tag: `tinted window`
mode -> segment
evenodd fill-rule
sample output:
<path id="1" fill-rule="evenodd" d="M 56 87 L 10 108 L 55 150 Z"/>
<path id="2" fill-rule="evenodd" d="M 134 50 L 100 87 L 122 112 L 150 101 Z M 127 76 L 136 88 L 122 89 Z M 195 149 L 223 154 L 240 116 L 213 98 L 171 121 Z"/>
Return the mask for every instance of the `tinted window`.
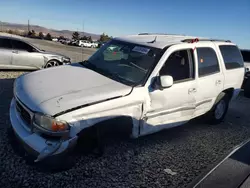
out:
<path id="1" fill-rule="evenodd" d="M 28 44 L 21 41 L 16 40 L 12 40 L 12 43 L 13 49 L 19 50 L 26 51 L 30 52 L 33 51 L 33 47 L 29 45 Z"/>
<path id="2" fill-rule="evenodd" d="M 250 51 L 248 51 L 242 50 L 241 53 L 243 57 L 244 62 L 246 62 L 250 63 Z"/>
<path id="3" fill-rule="evenodd" d="M 180 50 L 182 51 L 177 51 L 172 53 L 169 57 L 164 65 L 160 71 L 160 75 L 170 75 L 172 76 L 174 81 L 176 82 L 186 80 L 192 78 L 194 78 L 194 71 L 193 54 L 191 50 Z"/>
<path id="4" fill-rule="evenodd" d="M 220 71 L 219 67 L 218 60 L 217 56 L 215 52 L 212 48 L 197 48 L 198 62 L 198 72 L 199 76 L 203 76 L 215 73 Z"/>
<path id="5" fill-rule="evenodd" d="M 12 48 L 11 43 L 9 39 L 1 39 L 0 37 L 0 48 L 4 48 L 11 49 Z"/>
<path id="6" fill-rule="evenodd" d="M 239 49 L 235 46 L 229 45 L 223 45 L 219 47 L 222 54 L 226 69 L 232 69 L 237 68 L 245 66 L 244 65 L 243 61 L 242 56 Z"/>

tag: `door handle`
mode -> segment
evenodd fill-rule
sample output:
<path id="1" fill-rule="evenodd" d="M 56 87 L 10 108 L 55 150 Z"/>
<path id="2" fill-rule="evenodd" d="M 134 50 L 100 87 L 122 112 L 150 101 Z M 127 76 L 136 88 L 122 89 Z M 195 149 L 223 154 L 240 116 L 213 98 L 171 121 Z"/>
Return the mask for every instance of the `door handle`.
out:
<path id="1" fill-rule="evenodd" d="M 196 88 L 190 88 L 188 91 L 188 93 L 193 93 L 197 92 Z"/>
<path id="2" fill-rule="evenodd" d="M 18 54 L 18 51 L 17 50 L 13 50 L 12 53 L 14 53 Z"/>
<path id="3" fill-rule="evenodd" d="M 221 80 L 217 80 L 216 82 L 216 86 L 217 85 L 221 84 Z"/>

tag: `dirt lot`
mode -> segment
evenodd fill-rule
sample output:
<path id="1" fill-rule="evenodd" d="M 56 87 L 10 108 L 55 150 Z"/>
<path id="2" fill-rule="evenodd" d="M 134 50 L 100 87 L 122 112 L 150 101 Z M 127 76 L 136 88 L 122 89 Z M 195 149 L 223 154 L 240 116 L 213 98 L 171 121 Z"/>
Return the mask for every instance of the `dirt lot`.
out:
<path id="1" fill-rule="evenodd" d="M 222 124 L 216 126 L 208 125 L 200 120 L 195 120 L 183 126 L 171 129 L 135 140 L 128 140 L 120 139 L 107 141 L 104 156 L 97 158 L 91 154 L 79 154 L 76 159 L 76 166 L 69 170 L 64 172 L 51 173 L 40 171 L 37 167 L 26 164 L 24 160 L 14 151 L 9 142 L 7 135 L 7 129 L 10 125 L 9 116 L 9 107 L 11 99 L 13 95 L 12 89 L 14 79 L 23 72 L 0 71 L 0 173 L 0 187 L 61 187 L 126 187 L 185 187 L 202 173 L 210 169 L 220 160 L 225 156 L 237 145 L 250 138 L 250 100 L 241 96 L 235 101 L 231 103 L 230 108 L 225 120 Z M 80 58 L 81 53 L 80 48 L 64 46 L 60 44 L 50 42 L 38 41 L 41 48 L 64 53 L 68 53 L 72 58 Z M 91 49 L 86 49 L 85 57 L 92 53 Z"/>
<path id="2" fill-rule="evenodd" d="M 86 59 L 96 51 L 96 49 L 88 48 L 83 48 L 75 46 L 70 46 L 62 44 L 58 42 L 49 41 L 43 40 L 33 39 L 25 38 L 23 39 L 35 45 L 41 49 L 43 49 L 47 51 L 50 51 L 60 53 L 69 57 L 70 57 L 72 62 L 79 62 Z"/>

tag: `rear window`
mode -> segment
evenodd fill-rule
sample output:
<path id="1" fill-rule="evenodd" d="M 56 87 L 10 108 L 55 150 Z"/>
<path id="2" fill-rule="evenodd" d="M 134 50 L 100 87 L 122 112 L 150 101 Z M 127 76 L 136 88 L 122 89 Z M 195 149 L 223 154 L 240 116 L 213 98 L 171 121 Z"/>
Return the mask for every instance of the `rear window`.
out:
<path id="1" fill-rule="evenodd" d="M 241 53 L 243 57 L 244 62 L 246 62 L 250 63 L 250 51 L 241 50 Z"/>
<path id="2" fill-rule="evenodd" d="M 217 56 L 215 52 L 212 48 L 208 48 L 205 47 L 201 48 L 197 48 L 198 62 L 198 73 L 200 77 L 203 76 L 210 75 L 216 73 L 220 71 L 218 61 Z"/>
<path id="3" fill-rule="evenodd" d="M 237 46 L 229 45 L 223 45 L 219 46 L 219 47 L 222 54 L 226 69 L 233 69 L 243 67 L 244 65 L 243 59 L 240 51 Z"/>
<path id="4" fill-rule="evenodd" d="M 11 43 L 9 39 L 6 39 L 0 38 L 0 48 L 11 49 L 12 47 Z"/>

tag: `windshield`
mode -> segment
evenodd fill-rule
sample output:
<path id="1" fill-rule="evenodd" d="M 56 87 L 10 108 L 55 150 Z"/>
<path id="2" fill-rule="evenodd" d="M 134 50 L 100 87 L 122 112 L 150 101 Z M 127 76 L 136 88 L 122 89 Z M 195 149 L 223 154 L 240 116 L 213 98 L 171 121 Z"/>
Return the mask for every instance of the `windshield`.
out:
<path id="1" fill-rule="evenodd" d="M 128 85 L 133 85 L 133 86 L 142 84 L 143 82 L 151 71 L 155 64 L 157 60 L 156 59 L 160 53 L 161 49 L 130 43 L 125 42 L 116 40 L 112 40 L 103 46 L 95 53 L 88 59 L 87 63 L 84 63 L 85 66 L 120 82 L 122 82 Z"/>
<path id="2" fill-rule="evenodd" d="M 241 52 L 243 57 L 244 62 L 246 63 L 250 63 L 250 51 L 246 51 L 242 50 Z"/>

